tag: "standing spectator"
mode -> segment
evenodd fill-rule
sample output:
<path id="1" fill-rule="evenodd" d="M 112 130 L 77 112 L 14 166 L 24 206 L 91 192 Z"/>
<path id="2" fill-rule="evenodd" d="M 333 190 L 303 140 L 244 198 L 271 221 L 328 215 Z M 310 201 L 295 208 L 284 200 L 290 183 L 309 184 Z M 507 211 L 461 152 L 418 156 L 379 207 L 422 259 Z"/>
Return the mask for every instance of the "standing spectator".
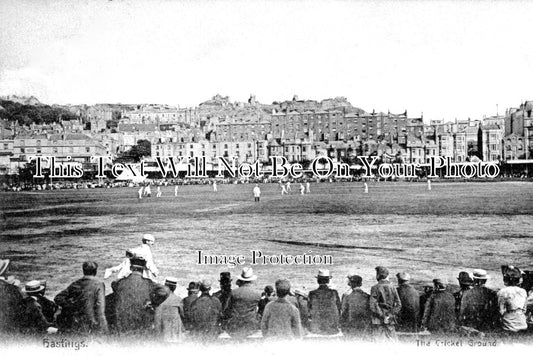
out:
<path id="1" fill-rule="evenodd" d="M 499 318 L 498 313 L 497 297 L 495 292 L 485 286 L 488 276 L 486 271 L 481 269 L 475 269 L 473 275 L 474 284 L 472 289 L 464 291 L 461 303 L 459 318 L 460 324 L 464 326 L 471 327 L 480 331 L 488 331 L 494 329 Z"/>
<path id="2" fill-rule="evenodd" d="M 276 299 L 273 295 L 274 293 L 274 288 L 270 285 L 266 285 L 268 286 L 265 286 L 263 294 L 258 304 L 258 312 L 260 319 L 262 316 L 265 308 L 268 303 Z"/>
<path id="3" fill-rule="evenodd" d="M 261 191 L 257 183 L 253 189 L 254 200 L 255 202 L 259 202 L 260 200 Z"/>
<path id="4" fill-rule="evenodd" d="M 396 326 L 396 318 L 401 309 L 401 302 L 397 292 L 388 279 L 389 272 L 387 268 L 380 266 L 376 267 L 376 278 L 378 283 L 371 288 L 370 299 L 370 307 L 372 314 L 372 332 L 375 339 L 396 339 L 395 324 Z"/>
<path id="5" fill-rule="evenodd" d="M 7 258 L 6 260 L 0 260 L 0 333 L 5 334 L 9 334 L 16 333 L 20 328 L 20 317 L 24 310 L 24 302 L 23 297 L 19 288 L 13 284 L 11 280 L 5 276 L 10 262 Z"/>
<path id="6" fill-rule="evenodd" d="M 229 318 L 229 313 L 228 309 L 229 301 L 231 297 L 232 289 L 232 280 L 230 272 L 221 272 L 220 275 L 219 284 L 221 289 L 212 295 L 217 298 L 218 298 L 221 303 L 222 310 L 221 323 L 222 329 L 225 330 L 227 321 Z"/>
<path id="7" fill-rule="evenodd" d="M 308 294 L 308 305 L 310 316 L 310 331 L 315 334 L 332 335 L 339 333 L 339 314 L 341 306 L 341 302 L 337 291 L 333 289 L 330 289 L 328 285 L 332 277 L 329 270 L 321 269 L 316 277 L 319 287 Z"/>
<path id="8" fill-rule="evenodd" d="M 183 300 L 184 323 L 185 329 L 190 330 L 191 328 L 191 306 L 194 301 L 198 298 L 199 294 L 199 286 L 198 282 L 191 281 L 188 286 L 187 290 L 189 294 Z"/>
<path id="9" fill-rule="evenodd" d="M 515 333 L 524 330 L 528 328 L 525 315 L 526 309 L 527 295 L 526 291 L 518 286 L 520 284 L 522 275 L 520 270 L 509 265 L 509 269 L 504 273 L 504 283 L 506 287 L 502 288 L 497 294 L 499 310 L 501 317 L 503 331 L 504 330 L 511 333 Z"/>
<path id="10" fill-rule="evenodd" d="M 434 291 L 426 303 L 423 315 L 422 326 L 424 330 L 428 330 L 433 333 L 445 333 L 454 332 L 456 328 L 455 299 L 451 293 L 447 291 L 444 283 L 439 279 L 433 279 L 434 287 Z"/>
<path id="11" fill-rule="evenodd" d="M 402 307 L 398 316 L 398 330 L 400 331 L 417 333 L 418 329 L 418 323 L 420 311 L 420 297 L 416 289 L 409 284 L 410 276 L 408 273 L 403 272 L 397 274 L 398 286 L 397 290 Z"/>
<path id="12" fill-rule="evenodd" d="M 66 289 L 59 293 L 54 299 L 55 303 L 61 307 L 66 329 L 78 333 L 86 334 L 91 333 L 108 333 L 108 328 L 107 321 L 105 317 L 105 286 L 103 282 L 99 281 L 96 277 L 98 266 L 96 262 L 89 261 L 82 264 L 83 277 L 73 283 Z"/>
<path id="13" fill-rule="evenodd" d="M 231 337 L 242 338 L 252 335 L 259 330 L 259 322 L 257 316 L 258 303 L 261 298 L 261 292 L 255 289 L 253 283 L 257 278 L 251 267 L 245 267 L 237 279 L 238 288 L 233 290 L 229 304 L 229 313 L 230 317 L 227 324 L 227 330 Z"/>
<path id="14" fill-rule="evenodd" d="M 298 309 L 286 299 L 290 292 L 290 282 L 287 280 L 279 280 L 275 282 L 277 299 L 266 305 L 263 316 L 261 320 L 261 328 L 263 337 L 267 338 L 290 339 L 302 337 L 302 328 Z"/>
<path id="15" fill-rule="evenodd" d="M 349 337 L 362 336 L 369 332 L 370 324 L 370 308 L 369 301 L 370 295 L 361 289 L 362 283 L 362 277 L 357 275 L 348 276 L 348 285 L 353 289 L 342 297 L 340 320 L 341 329 L 344 335 Z"/>
<path id="16" fill-rule="evenodd" d="M 116 327 L 118 333 L 128 335 L 140 335 L 150 333 L 154 321 L 154 312 L 155 308 L 165 301 L 169 294 L 169 289 L 162 285 L 143 277 L 142 273 L 146 265 L 146 260 L 140 257 L 135 257 L 130 260 L 132 273 L 127 277 L 113 282 L 112 287 L 114 291 L 115 305 Z"/>
<path id="17" fill-rule="evenodd" d="M 202 342 L 215 340 L 218 336 L 220 332 L 219 324 L 222 308 L 221 304 L 218 298 L 210 295 L 211 286 L 211 282 L 204 280 L 199 283 L 199 287 L 201 294 L 191 305 L 191 334 Z"/>
<path id="18" fill-rule="evenodd" d="M 181 298 L 174 293 L 177 286 L 177 279 L 172 277 L 167 277 L 165 281 L 165 285 L 169 290 L 169 295 L 167 299 L 156 308 L 154 317 L 155 321 L 154 324 L 156 333 L 164 342 L 180 342 L 182 339 L 184 330 L 182 321 L 183 311 L 183 304 Z"/>
<path id="19" fill-rule="evenodd" d="M 460 311 L 461 307 L 461 303 L 464 292 L 470 290 L 472 287 L 473 281 L 469 273 L 465 271 L 463 271 L 459 273 L 458 280 L 460 288 L 461 289 L 453 294 L 455 298 L 456 302 L 455 307 L 457 319 L 459 320 Z"/>

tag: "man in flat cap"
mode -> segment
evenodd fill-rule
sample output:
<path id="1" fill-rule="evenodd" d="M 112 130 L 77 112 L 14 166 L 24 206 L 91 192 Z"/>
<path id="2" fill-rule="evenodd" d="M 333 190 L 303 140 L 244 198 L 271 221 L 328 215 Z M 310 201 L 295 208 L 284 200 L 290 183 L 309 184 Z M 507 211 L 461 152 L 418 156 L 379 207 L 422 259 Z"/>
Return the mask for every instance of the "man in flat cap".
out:
<path id="1" fill-rule="evenodd" d="M 168 288 L 148 278 L 144 278 L 142 274 L 146 265 L 146 260 L 140 257 L 133 257 L 130 262 L 132 272 L 128 277 L 112 282 L 112 288 L 114 292 L 116 323 L 116 329 L 119 334 L 126 335 L 142 335 L 150 333 L 154 320 L 154 312 L 155 308 L 165 301 L 170 293 Z"/>
<path id="2" fill-rule="evenodd" d="M 339 333 L 339 315 L 341 306 L 341 302 L 337 290 L 331 289 L 328 285 L 332 277 L 329 270 L 324 269 L 320 269 L 317 276 L 316 276 L 319 287 L 308 294 L 308 306 L 310 317 L 310 330 L 312 333 L 326 335 L 334 335 Z"/>
<path id="3" fill-rule="evenodd" d="M 436 334 L 447 334 L 455 332 L 456 326 L 455 299 L 451 293 L 446 290 L 446 286 L 441 279 L 433 279 L 434 287 L 433 292 L 425 305 L 422 322 L 422 328 Z"/>
<path id="4" fill-rule="evenodd" d="M 264 311 L 261 321 L 261 327 L 262 333 L 264 338 L 287 339 L 301 338 L 303 334 L 302 330 L 299 309 L 286 299 L 290 292 L 291 286 L 289 280 L 278 280 L 275 284 L 277 298 L 266 305 Z"/>
<path id="5" fill-rule="evenodd" d="M 164 342 L 178 342 L 182 341 L 184 330 L 182 321 L 183 309 L 182 299 L 174 293 L 177 286 L 177 279 L 173 277 L 167 277 L 165 281 L 165 285 L 169 290 L 169 295 L 167 299 L 156 308 L 154 319 L 155 332 Z"/>
<path id="6" fill-rule="evenodd" d="M 199 283 L 199 288 L 201 295 L 191 303 L 191 335 L 199 341 L 203 342 L 215 340 L 218 336 L 220 332 L 219 324 L 222 311 L 222 307 L 218 298 L 210 295 L 211 285 L 211 281 L 204 280 Z"/>
<path id="7" fill-rule="evenodd" d="M 396 339 L 396 334 L 395 329 L 397 316 L 401 309 L 401 302 L 396 289 L 391 283 L 388 278 L 389 272 L 387 268 L 381 266 L 375 267 L 376 273 L 376 278 L 378 282 L 376 285 L 372 286 L 370 296 L 370 307 L 372 314 L 372 334 L 375 339 L 387 339 L 389 340 Z"/>
<path id="8" fill-rule="evenodd" d="M 347 337 L 364 337 L 370 332 L 371 319 L 369 299 L 370 299 L 370 295 L 361 289 L 362 283 L 362 277 L 358 275 L 351 275 L 347 277 L 348 279 L 348 286 L 350 286 L 352 290 L 348 293 L 343 295 L 341 305 L 340 324 L 343 334 Z"/>
<path id="9" fill-rule="evenodd" d="M 482 269 L 477 269 L 473 271 L 473 288 L 464 292 L 461 302 L 459 317 L 459 321 L 461 325 L 473 328 L 480 331 L 489 331 L 495 328 L 499 320 L 498 306 L 496 293 L 492 290 L 486 287 L 485 284 L 489 277 L 486 271 Z"/>
<path id="10" fill-rule="evenodd" d="M 527 294 L 525 290 L 519 287 L 522 277 L 521 270 L 512 266 L 508 266 L 504 273 L 503 278 L 505 287 L 498 291 L 497 295 L 499 310 L 501 318 L 501 323 L 503 330 L 509 333 L 515 333 L 528 329 L 525 312 L 526 312 Z"/>
<path id="11" fill-rule="evenodd" d="M 405 272 L 397 273 L 398 286 L 397 290 L 402 306 L 397 320 L 398 324 L 397 326 L 399 331 L 410 332 L 418 332 L 418 324 L 420 309 L 420 296 L 418 292 L 414 287 L 410 285 L 410 275 Z"/>
<path id="12" fill-rule="evenodd" d="M 59 327 L 67 331 L 84 334 L 95 333 L 108 333 L 108 326 L 105 314 L 105 286 L 103 282 L 99 281 L 96 277 L 98 266 L 96 262 L 89 261 L 82 264 L 83 277 L 73 283 L 66 289 L 59 293 L 53 301 L 62 308 L 61 316 L 62 323 Z"/>

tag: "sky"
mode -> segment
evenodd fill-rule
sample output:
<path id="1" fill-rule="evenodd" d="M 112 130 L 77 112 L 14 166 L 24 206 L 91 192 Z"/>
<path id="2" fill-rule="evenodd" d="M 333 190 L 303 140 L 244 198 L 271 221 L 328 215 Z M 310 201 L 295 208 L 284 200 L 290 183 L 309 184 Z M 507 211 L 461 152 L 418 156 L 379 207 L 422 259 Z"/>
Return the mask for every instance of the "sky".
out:
<path id="1" fill-rule="evenodd" d="M 111 1 L 1 0 L 0 5 L 0 95 L 33 95 L 46 104 L 142 103 L 165 103 L 182 107 L 195 106 L 218 93 L 236 101 L 246 101 L 252 93 L 261 104 L 290 99 L 296 94 L 301 99 L 321 100 L 343 95 L 355 106 L 367 111 L 402 113 L 405 109 L 412 118 L 423 114 L 425 119 L 477 119 L 505 112 L 506 108 L 519 106 L 523 100 L 533 100 L 533 46 L 531 40 L 531 18 L 533 2 L 435 1 L 150 1 L 115 0 Z"/>

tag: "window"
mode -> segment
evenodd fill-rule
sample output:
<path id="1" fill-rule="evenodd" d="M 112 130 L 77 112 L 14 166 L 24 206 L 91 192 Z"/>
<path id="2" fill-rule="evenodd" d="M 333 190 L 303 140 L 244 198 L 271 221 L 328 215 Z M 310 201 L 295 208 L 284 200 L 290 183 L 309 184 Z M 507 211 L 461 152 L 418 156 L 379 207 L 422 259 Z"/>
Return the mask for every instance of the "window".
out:
<path id="1" fill-rule="evenodd" d="M 90 151 L 90 147 L 86 147 L 86 152 L 89 153 Z"/>

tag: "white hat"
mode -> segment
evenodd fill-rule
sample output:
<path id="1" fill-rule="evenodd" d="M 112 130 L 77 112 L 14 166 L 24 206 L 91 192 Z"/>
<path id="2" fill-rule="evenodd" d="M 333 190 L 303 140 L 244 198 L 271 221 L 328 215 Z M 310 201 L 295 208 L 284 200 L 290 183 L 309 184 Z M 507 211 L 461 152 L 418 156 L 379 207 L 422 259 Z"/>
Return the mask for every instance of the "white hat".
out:
<path id="1" fill-rule="evenodd" d="M 173 277 L 166 277 L 165 281 L 165 285 L 170 285 L 177 286 L 178 282 L 177 278 Z"/>
<path id="2" fill-rule="evenodd" d="M 316 277 L 316 278 L 323 277 L 332 278 L 329 270 L 325 269 L 319 269 L 318 274 Z"/>
<path id="3" fill-rule="evenodd" d="M 151 234 L 144 234 L 143 237 L 143 241 L 148 241 L 155 242 L 155 237 Z"/>
<path id="4" fill-rule="evenodd" d="M 253 274 L 253 269 L 250 267 L 244 267 L 239 277 L 237 277 L 237 280 L 246 281 L 253 281 L 257 279 L 257 276 Z"/>
<path id="5" fill-rule="evenodd" d="M 489 278 L 489 277 L 486 270 L 481 269 L 475 269 L 473 272 L 473 278 L 476 279 L 485 280 Z"/>
<path id="6" fill-rule="evenodd" d="M 24 288 L 24 292 L 29 293 L 36 293 L 41 291 L 45 288 L 42 284 L 41 286 L 41 282 L 37 280 L 33 280 L 31 281 L 26 283 Z"/>

